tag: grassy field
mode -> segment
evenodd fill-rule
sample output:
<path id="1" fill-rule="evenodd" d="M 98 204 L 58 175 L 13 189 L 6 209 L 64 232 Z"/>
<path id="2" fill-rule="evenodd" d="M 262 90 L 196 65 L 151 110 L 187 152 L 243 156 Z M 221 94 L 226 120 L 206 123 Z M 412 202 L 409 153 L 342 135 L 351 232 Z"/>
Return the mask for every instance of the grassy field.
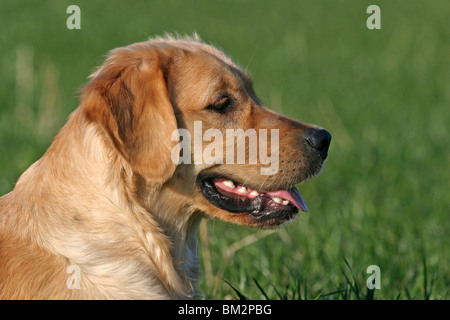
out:
<path id="1" fill-rule="evenodd" d="M 310 210 L 293 223 L 276 231 L 259 231 L 210 220 L 202 225 L 200 237 L 203 274 L 200 285 L 206 299 L 240 298 L 237 292 L 250 299 L 450 299 L 449 169 L 450 83 L 450 1 L 375 1 L 381 7 L 381 30 L 370 30 L 366 27 L 367 7 L 375 2 L 362 0 L 327 1 L 132 1 L 2 1 L 0 5 L 0 196 L 10 191 L 21 173 L 44 153 L 54 136 L 78 103 L 77 89 L 86 83 L 88 75 L 100 64 L 109 50 L 167 32 L 188 33 L 198 32 L 203 39 L 222 48 L 253 75 L 256 92 L 267 106 L 303 121 L 320 125 L 330 131 L 333 137 L 326 166 L 318 177 L 299 186 Z M 81 7 L 81 30 L 68 30 L 66 7 L 75 3 Z M 381 270 L 381 289 L 371 292 L 366 288 L 367 268 L 376 264 Z"/>

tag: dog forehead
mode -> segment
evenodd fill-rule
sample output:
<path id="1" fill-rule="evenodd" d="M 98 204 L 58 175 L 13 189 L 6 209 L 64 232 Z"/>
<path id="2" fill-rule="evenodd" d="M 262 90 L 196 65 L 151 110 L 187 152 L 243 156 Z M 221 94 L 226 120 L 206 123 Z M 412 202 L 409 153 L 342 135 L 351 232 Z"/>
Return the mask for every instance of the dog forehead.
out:
<path id="1" fill-rule="evenodd" d="M 206 104 L 217 91 L 224 91 L 228 89 L 238 89 L 243 86 L 245 81 L 241 78 L 241 74 L 236 67 L 231 66 L 224 61 L 203 51 L 196 51 L 188 53 L 182 58 L 177 60 L 173 66 L 170 78 L 172 92 L 182 105 L 184 102 L 191 105 Z"/>
<path id="2" fill-rule="evenodd" d="M 235 79 L 239 81 L 241 85 L 247 85 L 252 83 L 251 78 L 249 74 L 245 71 L 238 65 L 227 55 L 223 52 L 216 48 L 212 46 L 207 45 L 203 45 L 201 48 L 206 54 L 211 56 L 211 61 L 215 61 L 215 63 L 209 62 L 216 67 L 220 69 L 218 74 L 229 77 L 231 81 L 231 79 Z"/>
<path id="3" fill-rule="evenodd" d="M 184 39 L 174 40 L 175 39 L 166 40 L 165 44 L 181 50 L 183 53 L 173 60 L 183 67 L 190 67 L 196 70 L 208 75 L 208 71 L 217 75 L 222 73 L 226 69 L 232 72 L 235 76 L 244 78 L 245 81 L 250 80 L 250 76 L 236 64 L 230 56 L 213 45 L 207 44 L 196 38 L 182 38 Z M 190 72 L 194 72 L 194 74 L 199 75 L 195 70 L 190 70 Z"/>

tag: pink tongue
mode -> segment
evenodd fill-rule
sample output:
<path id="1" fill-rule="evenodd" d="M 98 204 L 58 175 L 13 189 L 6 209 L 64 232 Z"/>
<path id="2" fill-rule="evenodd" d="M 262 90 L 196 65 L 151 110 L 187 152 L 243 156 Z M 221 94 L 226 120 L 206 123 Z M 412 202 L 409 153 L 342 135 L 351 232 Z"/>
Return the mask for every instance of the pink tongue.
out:
<path id="1" fill-rule="evenodd" d="M 271 196 L 277 196 L 290 201 L 292 203 L 299 209 L 302 211 L 307 212 L 308 209 L 306 203 L 304 199 L 297 188 L 295 186 L 293 189 L 287 190 L 270 191 L 265 193 Z"/>

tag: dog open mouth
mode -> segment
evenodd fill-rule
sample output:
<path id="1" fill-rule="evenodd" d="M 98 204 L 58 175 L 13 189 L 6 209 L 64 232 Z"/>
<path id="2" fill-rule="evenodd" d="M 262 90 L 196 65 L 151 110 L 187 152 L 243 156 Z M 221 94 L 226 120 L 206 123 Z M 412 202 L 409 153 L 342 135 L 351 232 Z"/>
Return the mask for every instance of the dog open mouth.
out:
<path id="1" fill-rule="evenodd" d="M 279 220 L 289 220 L 295 217 L 299 210 L 306 212 L 308 210 L 304 199 L 296 187 L 284 190 L 264 191 L 266 192 L 251 189 L 237 182 L 231 180 L 220 178 L 207 178 L 200 180 L 200 183 L 203 194 L 212 204 L 219 208 L 232 213 L 247 213 L 258 219 L 271 218 L 279 218 Z"/>

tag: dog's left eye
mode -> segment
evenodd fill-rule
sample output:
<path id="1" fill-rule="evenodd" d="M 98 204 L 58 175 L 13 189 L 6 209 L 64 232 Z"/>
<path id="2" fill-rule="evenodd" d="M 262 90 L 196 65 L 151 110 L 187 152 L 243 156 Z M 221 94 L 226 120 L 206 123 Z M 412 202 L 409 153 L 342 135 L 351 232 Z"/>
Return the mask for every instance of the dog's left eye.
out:
<path id="1" fill-rule="evenodd" d="M 210 105 L 206 108 L 213 110 L 217 112 L 223 113 L 227 111 L 231 106 L 232 104 L 232 99 L 227 96 L 223 96 L 223 97 L 213 104 Z"/>

